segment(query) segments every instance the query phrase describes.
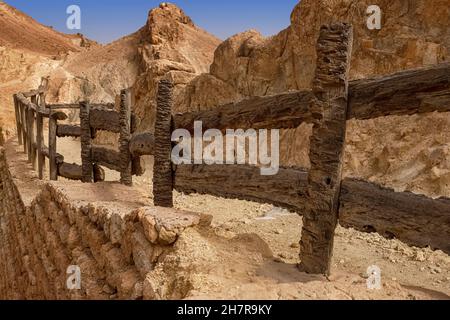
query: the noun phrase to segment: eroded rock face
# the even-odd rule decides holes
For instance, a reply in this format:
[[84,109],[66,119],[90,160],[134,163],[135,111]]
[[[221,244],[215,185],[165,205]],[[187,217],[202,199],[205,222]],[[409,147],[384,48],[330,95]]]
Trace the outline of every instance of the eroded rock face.
[[[202,74],[191,81],[176,97],[176,112],[211,108],[221,104],[238,101],[246,97],[275,94],[286,91],[310,88],[314,76],[316,55],[316,42],[321,25],[339,21],[352,23],[355,29],[350,78],[355,79],[387,74],[407,69],[450,61],[450,0],[381,0],[377,2],[382,11],[382,30],[369,30],[366,25],[367,17],[366,10],[373,1],[343,0],[339,1],[313,0],[303,0],[293,10],[289,27],[273,37],[265,38],[255,31],[248,31],[231,37],[218,47],[209,74]],[[450,186],[435,174],[444,177],[449,167],[442,163],[438,164],[438,170],[428,171],[430,155],[436,147],[445,147],[432,141],[445,134],[432,125],[437,122],[449,128],[450,120],[447,114],[415,117],[401,117],[362,122],[350,122],[348,131],[349,141],[346,157],[346,175],[355,176],[377,180],[401,190],[406,189],[434,195],[450,195]],[[297,129],[282,132],[281,163],[286,165],[309,166],[308,152],[311,127],[306,125]],[[391,140],[391,135],[400,135],[401,128],[410,128],[415,137],[419,132],[424,142],[419,149],[415,148],[416,140]],[[372,164],[388,160],[392,168],[401,168],[393,172],[386,170],[387,177],[381,177],[378,165]],[[379,146],[385,147],[381,159],[373,161],[373,156],[379,154]],[[355,143],[364,134],[364,147]],[[417,167],[419,157],[428,164]],[[384,137],[376,132],[386,132],[388,138]],[[436,188],[435,183],[444,187]]]
[[207,72],[209,67],[213,60],[213,52],[221,41],[194,25],[191,19],[179,8],[173,4],[163,3],[160,7],[150,11],[147,23],[139,32],[141,39],[138,49],[139,68],[141,72],[133,87],[135,99],[135,111],[142,120],[141,130],[153,130],[155,118],[157,85],[158,81],[163,78],[171,79],[175,86],[176,93],[198,74]]

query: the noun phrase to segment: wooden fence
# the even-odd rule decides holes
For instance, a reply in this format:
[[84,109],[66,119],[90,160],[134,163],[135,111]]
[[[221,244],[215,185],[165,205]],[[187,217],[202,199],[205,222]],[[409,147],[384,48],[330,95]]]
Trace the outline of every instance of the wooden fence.
[[[395,237],[411,245],[432,247],[450,253],[450,198],[433,199],[407,192],[397,192],[368,182],[352,179],[342,179],[342,159],[345,146],[346,122],[351,119],[363,120],[394,115],[402,116],[421,113],[450,111],[450,63],[401,72],[387,76],[349,82],[348,77],[352,47],[352,27],[346,24],[335,24],[321,28],[317,46],[317,66],[313,89],[265,97],[258,97],[218,107],[211,110],[173,115],[172,84],[165,80],[159,81],[156,122],[154,133],[133,134],[135,122],[130,114],[129,93],[122,92],[120,113],[81,102],[80,109],[81,126],[58,125],[57,121],[65,117],[46,105],[41,90],[30,94],[15,96],[17,124],[20,140],[33,163],[35,149],[40,150],[40,157],[47,156],[51,158],[50,165],[55,179],[55,173],[89,182],[95,180],[95,166],[104,166],[120,171],[122,183],[131,184],[131,174],[140,172],[139,157],[146,154],[155,156],[153,182],[154,202],[156,206],[173,207],[173,189],[187,193],[201,193],[224,197],[271,203],[303,214],[303,229],[301,243],[301,268],[308,273],[329,274],[332,257],[334,234],[337,223],[364,231],[377,232],[387,237]],[[259,167],[247,165],[174,165],[171,158],[172,147],[171,134],[176,129],[186,129],[193,133],[195,121],[202,121],[203,130],[214,129],[284,129],[295,128],[304,123],[314,124],[310,151],[311,169],[283,168],[274,176],[261,176]],[[64,164],[63,157],[56,153],[55,136],[80,136],[82,146],[82,166]],[[118,153],[93,145],[92,140],[96,130],[109,130],[120,134]],[[48,149],[42,143],[42,120],[49,117],[50,124]],[[38,128],[37,144],[32,136],[34,119]],[[25,97],[31,97],[31,103]]]
[[[57,180],[58,176],[73,180],[79,180],[85,182],[96,182],[105,180],[105,174],[102,166],[121,172],[121,184],[132,185],[132,174],[142,174],[139,157],[132,157],[129,148],[130,139],[136,128],[136,119],[131,112],[130,92],[124,89],[121,93],[120,111],[112,110],[113,105],[103,104],[91,104],[84,102],[77,104],[46,104],[45,95],[49,81],[45,80],[38,90],[14,95],[14,101],[16,116],[16,122],[19,144],[23,144],[24,150],[33,166],[38,172],[39,178],[43,179],[45,161],[48,157],[50,180]],[[82,164],[69,164],[64,161],[64,156],[57,152],[57,138],[72,137],[81,138],[81,156]],[[93,144],[97,131],[107,131],[119,134],[119,151],[109,149]],[[64,124],[60,122],[67,119],[67,114],[61,110],[80,109],[80,125]],[[44,119],[48,119],[48,146],[44,144]]]
[[[135,146],[136,154],[154,153],[154,205],[169,207],[173,206],[172,193],[173,189],[186,193],[197,193],[269,203],[302,213],[304,222],[301,243],[301,268],[309,273],[328,274],[332,257],[334,233],[338,221],[344,226],[366,231],[375,231],[387,237],[395,237],[411,245],[428,246],[450,253],[450,199],[442,198],[437,200],[406,192],[397,192],[368,182],[351,179],[341,180],[342,160],[345,144],[347,120],[354,119],[362,120],[395,115],[408,115],[420,113],[450,111],[450,63],[420,69],[401,72],[388,76],[349,82],[348,77],[352,47],[352,28],[344,23],[322,27],[317,46],[317,68],[312,90],[286,93],[274,96],[252,98],[247,100],[218,107],[211,110],[172,115],[172,83],[163,80],[159,84],[156,124],[154,136],[141,137],[140,141],[148,141],[148,146],[141,145],[145,150]],[[193,134],[195,121],[201,121],[203,130],[214,129],[284,129],[295,128],[304,123],[314,123],[310,154],[311,169],[282,168],[276,176],[261,176],[259,167],[244,165],[174,165],[171,161],[171,133],[176,129],[186,129]]]

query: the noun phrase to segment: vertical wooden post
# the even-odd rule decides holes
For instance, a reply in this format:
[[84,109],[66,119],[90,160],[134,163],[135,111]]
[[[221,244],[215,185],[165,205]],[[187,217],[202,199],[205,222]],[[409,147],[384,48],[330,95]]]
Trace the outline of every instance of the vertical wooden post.
[[32,160],[32,133],[31,129],[32,123],[31,119],[32,117],[32,112],[30,104],[28,104],[26,108],[26,123],[27,128],[26,132],[27,136],[27,150],[28,160],[31,164]]
[[27,135],[26,131],[27,123],[27,118],[26,114],[27,112],[27,108],[20,100],[19,102],[19,108],[22,126],[22,136],[24,153],[27,153],[28,148],[27,145]]
[[342,160],[345,145],[348,85],[348,76],[353,38],[352,27],[347,24],[333,24],[333,25],[321,27],[317,48],[317,62],[315,79],[313,85],[313,91],[316,98],[313,104],[313,111],[320,120],[313,130],[310,153],[311,169],[309,173],[308,206],[303,218],[303,227],[301,245],[301,269],[309,273],[329,275],[330,271],[335,231],[338,220],[339,195],[341,182]]
[[131,96],[129,90],[122,90],[120,97],[120,130],[119,147],[121,166],[120,180],[122,184],[130,186],[132,185],[132,168],[131,155],[129,149],[129,144],[131,137]]
[[92,183],[94,179],[94,173],[92,157],[91,151],[92,149],[92,135],[90,123],[90,107],[88,102],[80,102],[80,115],[81,137],[81,147],[82,169],[82,181],[86,183]]
[[43,173],[45,162],[45,157],[42,152],[44,138],[43,140],[43,119],[41,111],[42,110],[40,107],[36,115],[36,120],[37,142],[37,153],[38,171],[39,179],[43,180]]
[[16,122],[16,126],[18,141],[19,145],[22,145],[23,142],[22,137],[22,130],[21,125],[22,127],[21,118],[21,114],[19,108],[19,102],[16,94],[13,95],[15,111]]
[[49,160],[50,180],[55,181],[58,179],[58,165],[56,161],[56,156],[57,152],[56,150],[57,138],[56,133],[57,135],[57,119],[56,115],[52,112],[51,111],[49,118],[48,138],[49,158]]
[[171,159],[171,152],[172,144],[171,140],[172,118],[172,94],[173,86],[171,82],[167,80],[161,80],[159,83],[157,101],[157,108],[155,128],[155,144],[153,180],[154,204],[156,206],[167,207],[173,207],[173,173]]
[[35,128],[36,114],[38,109],[37,104],[37,96],[32,96],[31,99],[31,103],[34,105],[30,105],[29,112],[30,112],[29,116],[30,126],[30,151],[31,153],[30,158],[32,165],[33,169],[36,169],[36,164],[37,154]]

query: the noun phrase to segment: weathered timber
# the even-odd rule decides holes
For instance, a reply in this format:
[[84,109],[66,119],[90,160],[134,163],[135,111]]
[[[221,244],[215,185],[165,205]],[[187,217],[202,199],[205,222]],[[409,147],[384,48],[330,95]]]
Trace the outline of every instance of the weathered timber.
[[105,181],[105,172],[103,168],[97,164],[94,164],[93,169],[94,167],[94,182],[101,182]]
[[[81,166],[77,164],[69,164],[64,162],[58,165],[58,175],[62,177],[67,179],[72,180],[82,181],[83,177],[82,170],[82,166]],[[105,173],[103,169],[99,166],[98,165],[94,165],[94,182],[101,182],[105,180]]]
[[410,115],[419,113],[436,112],[450,112],[450,63],[445,63],[424,68],[405,71],[382,77],[370,79],[364,79],[351,82],[349,90],[349,106],[348,119],[369,119],[393,115]]
[[98,146],[92,145],[91,148],[91,154],[92,162],[105,167],[109,168],[109,169],[121,172],[121,157],[120,153],[114,150]]
[[450,255],[450,198],[433,199],[408,192],[394,192],[394,190],[356,179],[345,179],[342,184],[339,217],[340,224],[345,227],[350,227],[367,232],[376,232],[388,238],[394,237],[410,245],[421,247],[429,246],[433,249],[441,249]]
[[121,168],[120,173],[120,179],[121,183],[128,186],[132,186],[132,159],[131,154],[129,148],[131,137],[131,96],[129,90],[122,90],[120,97],[120,108],[119,112],[120,116],[119,121],[120,126],[119,147],[119,154],[120,160],[119,164]]
[[[41,150],[43,156],[49,158],[50,158],[50,155],[49,148],[44,145]],[[63,163],[64,161],[64,156],[58,153],[57,152],[55,156],[56,160],[56,163],[59,164]]]
[[22,136],[23,148],[25,154],[27,151],[27,143],[26,124],[26,107],[18,98],[20,118],[22,133],[21,131]]
[[155,130],[154,176],[153,181],[154,205],[164,207],[173,207],[173,172],[171,158],[171,154],[172,144],[171,140],[172,128],[172,117],[171,113],[173,101],[172,93],[173,85],[170,81],[162,80],[159,83],[157,98],[157,106]]
[[[47,107],[51,109],[79,109],[81,105],[77,104],[48,104]],[[112,109],[114,108],[114,104],[110,103],[108,104],[90,104],[91,109],[92,108],[105,109]]]
[[16,126],[17,134],[19,145],[22,145],[23,142],[22,137],[22,126],[19,107],[19,102],[15,93],[13,96],[15,112],[16,122]]
[[58,165],[58,175],[64,178],[71,180],[77,180],[82,181],[83,176],[82,172],[82,168],[80,165],[74,164],[63,163]]
[[43,144],[44,144],[43,125],[43,118],[41,113],[37,111],[36,116],[36,139],[37,151],[37,155],[38,173],[39,179],[43,179],[43,174],[45,163],[45,157],[42,152]]
[[96,108],[92,108],[90,111],[90,126],[94,129],[107,131],[115,133],[120,133],[120,114],[113,110],[102,109]]
[[129,150],[131,154],[133,157],[147,155],[152,155],[154,154],[155,142],[154,134],[147,132],[146,133],[136,134],[132,136],[129,146]]
[[279,172],[273,176],[262,176],[259,167],[246,165],[177,165],[174,171],[174,187],[178,192],[190,193],[209,194],[221,197],[253,201],[264,203],[269,203],[298,212],[303,212],[304,208],[308,181],[308,173],[305,169],[285,168],[280,168]]
[[174,115],[174,125],[175,129],[186,129],[193,133],[195,121],[202,121],[203,130],[214,129],[224,130],[229,129],[273,129],[296,128],[303,122],[313,122],[314,120],[310,112],[313,95],[311,91],[301,91],[299,92],[287,93],[275,96],[257,97],[239,102],[226,105],[211,110],[180,114]]
[[313,84],[313,90],[315,97],[311,112],[315,119],[320,119],[320,123],[314,125],[310,151],[311,169],[309,173],[309,180],[307,209],[303,217],[303,227],[301,243],[301,269],[308,273],[319,274],[329,274],[332,255],[335,229],[338,221],[338,202],[340,190],[342,166],[342,159],[345,145],[348,85],[348,77],[353,38],[352,27],[347,24],[340,23],[322,27],[317,46],[317,61],[315,78]]
[[58,178],[58,165],[56,157],[57,151],[57,122],[59,119],[64,120],[67,116],[57,112],[53,113],[52,111],[49,118],[48,141],[49,160],[50,180],[56,181]]
[[93,173],[92,148],[92,135],[90,123],[90,105],[86,102],[80,102],[80,116],[81,138],[81,148],[82,170],[82,182],[89,183],[93,182]]
[[60,137],[80,137],[81,135],[81,128],[80,126],[70,125],[58,125],[57,130],[57,136]]
[[[34,170],[36,169],[37,161],[37,150],[36,137],[37,135],[35,131],[36,115],[36,114],[39,109],[35,110],[29,108],[30,133],[30,155],[32,166]],[[37,106],[37,96],[32,96],[31,99],[31,103]]]
[[132,160],[132,175],[138,176],[142,176],[146,171],[145,166],[145,161],[139,156],[137,157],[133,157]]

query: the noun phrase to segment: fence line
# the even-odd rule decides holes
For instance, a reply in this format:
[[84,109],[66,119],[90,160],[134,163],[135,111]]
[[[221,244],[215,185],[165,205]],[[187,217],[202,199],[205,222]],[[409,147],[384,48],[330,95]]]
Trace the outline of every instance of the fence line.
[[[121,173],[121,184],[132,185],[132,175],[144,173],[140,165],[140,158],[132,156],[129,150],[129,145],[132,135],[136,129],[136,118],[131,112],[131,103],[129,90],[124,90],[120,93],[122,97],[119,112],[112,110],[113,104],[92,104],[85,102],[77,104],[46,104],[45,97],[48,85],[48,80],[43,81],[39,89],[14,95],[14,102],[16,117],[16,125],[19,143],[23,145],[29,161],[38,172],[39,178],[43,180],[43,175],[46,157],[49,161],[49,180],[57,180],[59,176],[72,180],[80,180],[86,182],[93,182],[104,181],[105,175],[102,165]],[[65,163],[64,156],[57,152],[57,140],[61,137],[70,137],[81,138],[82,165]],[[119,141],[119,151],[98,147],[92,143],[98,130],[107,131],[120,134]],[[61,110],[76,109],[80,109],[80,125],[61,124],[60,121],[68,120],[67,114]],[[44,119],[48,119],[48,147],[44,143]]]
[[[450,253],[450,199],[442,198],[437,200],[409,193],[398,193],[371,183],[352,179],[341,179],[343,150],[345,146],[346,121],[352,119],[363,120],[394,115],[407,115],[430,112],[450,112],[450,63],[397,73],[377,78],[348,81],[352,40],[352,28],[345,23],[322,27],[317,45],[317,67],[313,89],[265,97],[257,97],[208,110],[173,115],[172,83],[166,80],[159,81],[155,128],[154,133],[134,134],[138,121],[131,112],[129,92],[122,91],[120,113],[107,107],[80,103],[80,126],[56,123],[63,117],[57,109],[77,108],[76,104],[45,106],[45,89],[14,96],[19,141],[33,162],[33,147],[39,143],[38,156],[51,157],[59,175],[87,182],[97,181],[102,174],[101,165],[121,172],[121,183],[131,184],[131,175],[142,173],[140,155],[154,155],[153,193],[155,206],[173,207],[173,189],[187,193],[197,193],[269,203],[302,213],[304,221],[301,243],[301,266],[306,272],[328,274],[333,250],[334,231],[338,221],[343,225],[365,231],[376,231],[385,236],[394,237],[413,245],[430,247]],[[202,129],[282,129],[295,128],[304,122],[314,124],[310,154],[312,166],[309,171],[301,168],[282,168],[276,176],[261,176],[257,167],[246,165],[174,165],[171,161],[171,133],[176,129],[186,129],[193,133],[195,121],[202,121]],[[36,144],[32,139],[32,113],[51,121],[51,138],[70,136],[81,138],[82,166],[65,164],[63,157],[56,153],[56,143],[50,143],[47,149],[38,134]],[[98,129],[119,133],[119,151],[114,151],[96,146],[92,142]],[[38,131],[42,131],[42,124],[37,121]]]

